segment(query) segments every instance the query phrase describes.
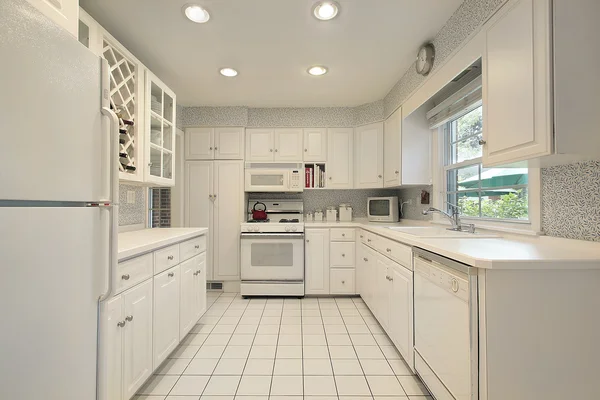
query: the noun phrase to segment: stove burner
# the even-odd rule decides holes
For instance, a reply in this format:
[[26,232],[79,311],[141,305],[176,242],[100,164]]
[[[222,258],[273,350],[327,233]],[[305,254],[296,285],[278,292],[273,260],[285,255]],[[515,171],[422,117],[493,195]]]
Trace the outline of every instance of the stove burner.
[[299,219],[281,219],[280,218],[279,223],[298,223],[299,221]]
[[271,220],[267,219],[264,219],[266,220],[249,220],[246,222],[251,223],[267,223]]

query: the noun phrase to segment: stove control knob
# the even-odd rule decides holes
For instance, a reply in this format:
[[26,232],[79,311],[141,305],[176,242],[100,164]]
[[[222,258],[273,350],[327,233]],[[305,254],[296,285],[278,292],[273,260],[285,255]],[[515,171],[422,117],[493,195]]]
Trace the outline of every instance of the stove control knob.
[[288,226],[286,226],[285,229],[286,232],[290,232],[290,229],[292,229]]
[[296,228],[295,226],[290,229],[294,232],[298,231],[297,230],[297,226]]

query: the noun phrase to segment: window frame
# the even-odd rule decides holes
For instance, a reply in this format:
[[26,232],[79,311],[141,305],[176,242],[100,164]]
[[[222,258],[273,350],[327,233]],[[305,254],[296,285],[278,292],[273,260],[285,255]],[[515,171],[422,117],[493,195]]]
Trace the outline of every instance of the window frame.
[[[173,213],[172,200],[173,192],[171,187],[148,187],[147,196],[147,228],[169,228],[173,226]],[[152,191],[156,189],[162,190],[166,189],[170,191],[170,204],[169,208],[153,208],[152,205],[153,201],[152,200]],[[153,211],[162,212],[167,210],[170,214],[169,226],[162,226],[159,221],[159,226],[153,226],[152,223],[153,220],[152,215]]]

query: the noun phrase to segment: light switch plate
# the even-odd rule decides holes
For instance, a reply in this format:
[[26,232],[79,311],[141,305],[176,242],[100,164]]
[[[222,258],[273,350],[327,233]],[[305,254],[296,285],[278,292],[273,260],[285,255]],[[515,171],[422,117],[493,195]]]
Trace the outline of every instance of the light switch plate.
[[136,200],[135,191],[127,191],[127,203],[130,204],[135,204]]

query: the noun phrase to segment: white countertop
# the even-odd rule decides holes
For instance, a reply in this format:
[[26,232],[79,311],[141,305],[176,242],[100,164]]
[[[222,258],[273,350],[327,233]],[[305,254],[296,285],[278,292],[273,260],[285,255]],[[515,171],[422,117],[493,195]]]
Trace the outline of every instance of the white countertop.
[[209,228],[154,228],[135,231],[119,233],[118,238],[118,257],[119,261],[129,258],[163,247],[192,238],[205,234]]
[[600,243],[585,241],[542,236],[534,237],[504,234],[500,232],[493,232],[499,238],[422,238],[405,233],[387,229],[388,226],[435,226],[426,221],[404,220],[398,223],[371,223],[365,220],[356,220],[352,222],[305,222],[305,228],[319,228],[352,227],[361,228],[408,245],[421,248],[478,268],[493,269],[600,269]]

